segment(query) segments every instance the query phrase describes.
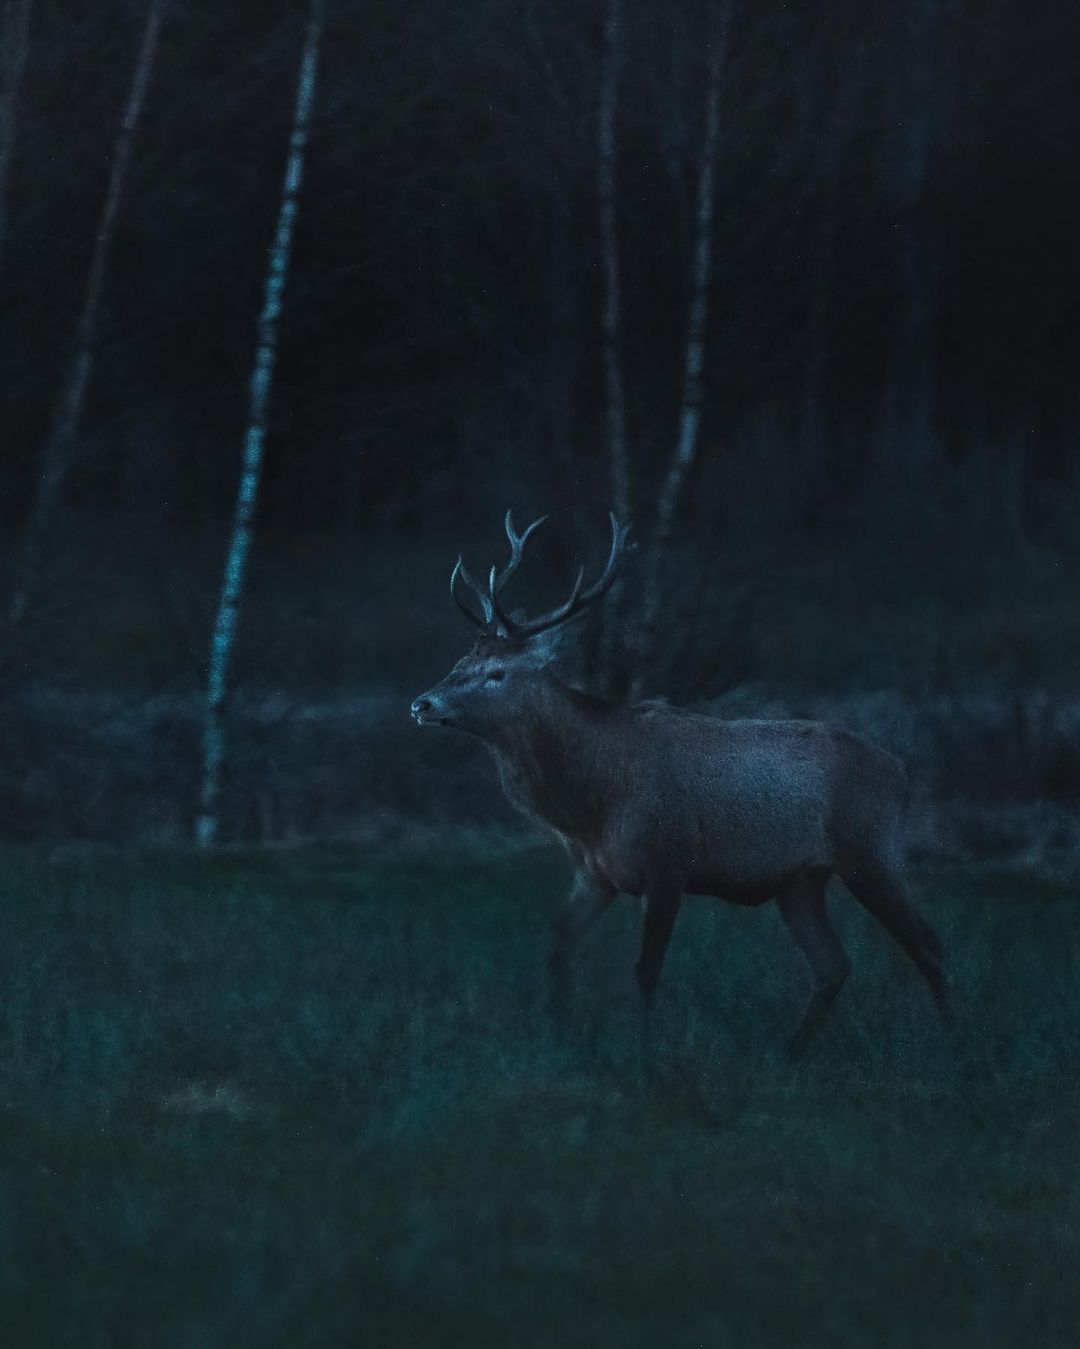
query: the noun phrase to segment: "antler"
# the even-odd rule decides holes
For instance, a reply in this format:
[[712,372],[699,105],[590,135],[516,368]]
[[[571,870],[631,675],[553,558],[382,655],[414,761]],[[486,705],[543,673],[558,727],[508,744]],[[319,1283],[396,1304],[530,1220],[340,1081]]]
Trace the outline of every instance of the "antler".
[[[460,554],[451,576],[450,587],[452,597],[459,608],[470,621],[486,632],[508,635],[506,620],[502,620],[494,605],[494,596],[500,592],[519,567],[523,553],[524,546],[530,536],[549,517],[543,516],[532,522],[520,536],[513,527],[512,510],[507,510],[504,525],[511,547],[511,557],[498,576],[493,566],[490,574],[487,593],[476,583],[467,570]],[[457,594],[456,583],[459,575],[478,600],[484,613],[484,621],[479,620]]]
[[[613,513],[608,512],[612,531],[611,548],[604,569],[596,582],[583,591],[584,569],[580,568],[568,599],[554,609],[533,619],[508,615],[499,603],[499,595],[520,564],[525,544],[533,532],[547,517],[535,521],[519,536],[513,527],[512,513],[508,511],[505,518],[505,528],[511,547],[511,557],[501,572],[491,568],[486,593],[469,575],[460,556],[451,576],[451,592],[457,605],[474,624],[490,634],[511,638],[527,638],[561,625],[576,617],[609,589],[614,580],[625,549],[629,526],[620,524]],[[457,593],[456,584],[459,574],[479,601],[484,614],[483,623],[463,602]]]
[[[464,566],[462,558],[460,554],[450,577],[450,592],[454,602],[467,619],[482,630],[487,631],[491,623],[493,616],[487,597],[471,577]],[[457,592],[456,584],[459,575],[479,600],[484,609],[485,619],[480,620],[463,601]]]

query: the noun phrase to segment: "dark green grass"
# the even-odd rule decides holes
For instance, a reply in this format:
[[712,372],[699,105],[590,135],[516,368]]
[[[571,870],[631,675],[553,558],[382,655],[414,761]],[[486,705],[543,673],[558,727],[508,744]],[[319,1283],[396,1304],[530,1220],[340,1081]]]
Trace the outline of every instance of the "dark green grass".
[[592,933],[581,953],[573,1002],[560,1023],[547,1007],[542,977],[545,925],[565,881],[562,861],[549,852],[368,858],[342,849],[220,856],[11,848],[0,853],[0,1320],[4,1345],[29,1346],[620,1345],[1075,1346],[1080,1321],[1077,1049],[1080,1045],[1079,909],[1073,893],[1017,877],[922,876],[918,897],[945,937],[957,988],[960,1032],[945,1037],[915,974],[842,891],[832,903],[857,968],[829,1025],[804,1061],[792,1067],[775,1052],[800,1013],[807,978],[775,915],[691,901],[678,925],[649,1051],[640,1042],[632,978],[637,906],[627,900]]

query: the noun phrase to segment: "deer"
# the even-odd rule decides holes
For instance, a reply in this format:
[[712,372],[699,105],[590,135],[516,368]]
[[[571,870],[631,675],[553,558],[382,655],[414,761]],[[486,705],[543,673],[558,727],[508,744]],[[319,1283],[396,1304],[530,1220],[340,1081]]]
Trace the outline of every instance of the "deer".
[[652,1006],[684,893],[751,907],[773,901],[810,970],[813,992],[787,1048],[794,1057],[802,1053],[821,1027],[853,967],[827,915],[826,889],[834,876],[902,948],[926,982],[943,1018],[949,1019],[949,1000],[940,941],[908,898],[904,875],[903,824],[908,794],[906,769],[893,755],[845,729],[817,720],[721,719],[651,700],[630,704],[609,701],[565,684],[554,668],[566,627],[587,614],[613,585],[626,551],[629,528],[610,513],[611,546],[600,576],[586,588],[581,568],[564,603],[531,619],[519,608],[509,613],[502,597],[544,515],[518,534],[509,510],[504,520],[511,556],[501,571],[492,566],[485,588],[472,578],[460,555],[449,579],[452,601],[480,632],[476,642],[440,682],[412,702],[411,715],[420,726],[450,727],[480,739],[493,755],[503,790],[516,809],[553,831],[569,854],[575,872],[569,898],[555,921],[549,963],[554,986],[564,988],[571,949],[620,892],[641,899],[643,915],[636,975],[644,1012]]

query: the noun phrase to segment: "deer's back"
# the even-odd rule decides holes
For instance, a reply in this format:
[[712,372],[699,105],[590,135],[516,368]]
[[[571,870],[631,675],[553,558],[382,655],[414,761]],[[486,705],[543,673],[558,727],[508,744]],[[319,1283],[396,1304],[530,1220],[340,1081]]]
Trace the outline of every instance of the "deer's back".
[[793,875],[809,867],[836,867],[844,857],[896,845],[906,790],[904,768],[894,757],[852,734],[816,721],[725,720],[648,706],[631,712],[624,726],[623,784],[613,795],[598,861],[619,887],[636,893],[645,888],[650,869],[677,870],[689,891],[751,901],[770,897]]

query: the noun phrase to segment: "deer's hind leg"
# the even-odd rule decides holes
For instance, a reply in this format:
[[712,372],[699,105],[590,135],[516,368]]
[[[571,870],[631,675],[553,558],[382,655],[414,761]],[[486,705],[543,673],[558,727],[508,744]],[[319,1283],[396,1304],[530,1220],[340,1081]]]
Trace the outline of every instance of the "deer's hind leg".
[[948,987],[943,969],[941,944],[935,932],[913,907],[896,868],[888,862],[875,859],[867,863],[841,870],[842,879],[855,898],[875,917],[904,950],[925,979],[944,1021],[950,1022]]
[[803,874],[777,897],[777,903],[785,923],[810,966],[815,988],[797,1030],[788,1047],[793,1057],[801,1054],[822,1024],[851,970],[851,962],[828,920],[825,904],[825,891],[831,872],[822,870]]
[[680,906],[681,886],[674,884],[654,884],[646,891],[642,926],[640,952],[635,970],[644,1010],[651,1008]]

